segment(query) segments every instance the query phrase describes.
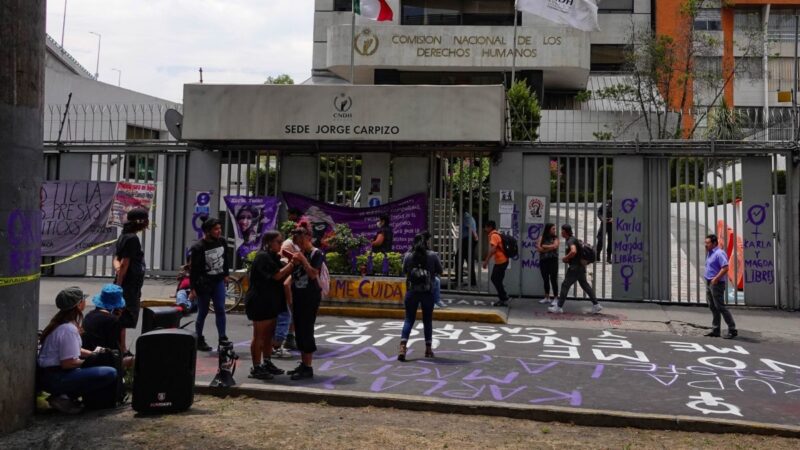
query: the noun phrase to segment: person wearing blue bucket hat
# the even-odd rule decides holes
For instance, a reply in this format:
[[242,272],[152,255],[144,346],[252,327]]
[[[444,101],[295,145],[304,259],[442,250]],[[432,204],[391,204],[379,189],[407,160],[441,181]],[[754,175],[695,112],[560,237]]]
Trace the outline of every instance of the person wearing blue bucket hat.
[[[86,315],[83,322],[84,332],[82,336],[82,347],[93,352],[97,347],[124,352],[120,337],[123,324],[119,321],[126,304],[123,294],[123,288],[114,284],[106,284],[97,295],[92,298],[95,309]],[[128,367],[132,362],[132,358],[124,358],[123,366]],[[126,363],[126,359],[131,360]]]

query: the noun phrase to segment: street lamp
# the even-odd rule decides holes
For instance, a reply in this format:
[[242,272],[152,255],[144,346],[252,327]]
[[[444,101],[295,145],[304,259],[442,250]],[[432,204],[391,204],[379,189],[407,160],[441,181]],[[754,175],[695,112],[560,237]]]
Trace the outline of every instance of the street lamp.
[[99,81],[99,64],[100,54],[101,40],[102,36],[98,33],[89,31],[89,33],[97,36],[98,38],[97,59],[96,66],[95,79]]
[[121,86],[121,75],[122,71],[119,69],[113,68],[110,70],[117,72],[118,74],[118,86]]
[[65,23],[66,21],[67,4],[67,0],[65,0],[64,3],[64,7],[62,23],[61,44],[62,50],[64,46]]

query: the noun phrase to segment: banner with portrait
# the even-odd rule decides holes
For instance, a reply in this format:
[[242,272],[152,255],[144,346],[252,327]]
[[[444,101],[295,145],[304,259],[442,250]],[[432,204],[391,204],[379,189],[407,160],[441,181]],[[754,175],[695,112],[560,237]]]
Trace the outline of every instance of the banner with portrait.
[[267,196],[226,195],[224,198],[235,233],[236,255],[244,259],[250,252],[258,250],[263,232],[275,228],[278,210],[280,203],[278,198]]
[[396,252],[406,252],[411,248],[414,236],[427,229],[427,194],[417,194],[375,207],[359,208],[343,207],[320,202],[301,195],[289,193],[282,193],[288,208],[295,208],[302,212],[304,216],[310,219],[315,242],[324,242],[326,235],[332,234],[335,225],[343,223],[348,225],[355,236],[363,236],[370,240],[374,239],[378,230],[378,218],[384,214],[389,216],[389,225],[392,229],[393,237],[392,250]]

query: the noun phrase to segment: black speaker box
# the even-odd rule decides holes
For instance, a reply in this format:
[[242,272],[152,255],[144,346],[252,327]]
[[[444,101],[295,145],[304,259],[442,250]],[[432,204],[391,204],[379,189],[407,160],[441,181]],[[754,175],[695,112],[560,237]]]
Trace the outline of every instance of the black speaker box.
[[158,413],[184,411],[193,404],[196,362],[196,338],[195,333],[180,329],[164,329],[154,331],[141,335],[136,342],[136,354],[134,370],[133,395],[132,405],[134,410],[140,413]]
[[182,308],[175,306],[166,306],[162,307],[144,307],[142,313],[142,334],[158,329],[167,328],[178,328],[180,325],[180,321],[183,315]]

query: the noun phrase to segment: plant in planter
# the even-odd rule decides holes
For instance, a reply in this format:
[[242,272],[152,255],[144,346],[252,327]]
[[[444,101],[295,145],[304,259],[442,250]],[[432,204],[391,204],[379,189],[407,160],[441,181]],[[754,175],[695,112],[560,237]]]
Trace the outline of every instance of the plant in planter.
[[293,221],[289,220],[288,220],[281,223],[278,228],[284,237],[284,238],[288,238],[291,231],[295,229],[297,225],[297,223]]
[[354,271],[358,268],[356,255],[370,242],[362,236],[354,236],[349,226],[345,224],[339,224],[334,227],[333,235],[327,241],[328,246],[331,251],[339,254],[350,260],[352,266],[350,271]]
[[350,263],[347,258],[343,254],[336,252],[327,252],[326,255],[326,262],[328,269],[331,273],[338,274],[351,274],[351,267]]

